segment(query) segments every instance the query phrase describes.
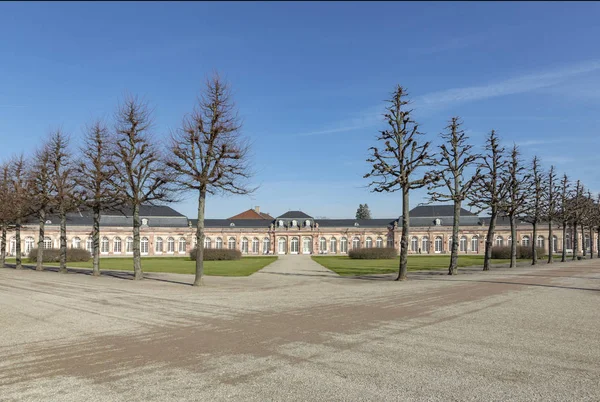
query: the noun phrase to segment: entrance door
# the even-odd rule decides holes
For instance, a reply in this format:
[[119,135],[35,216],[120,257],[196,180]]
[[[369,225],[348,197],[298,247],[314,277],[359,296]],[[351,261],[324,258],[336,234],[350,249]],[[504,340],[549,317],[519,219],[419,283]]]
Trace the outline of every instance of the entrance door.
[[306,238],[303,238],[303,254],[310,254],[312,249],[311,244],[312,246],[312,239],[308,237],[304,237]]
[[278,254],[285,254],[286,252],[286,239],[284,238],[279,238],[278,241]]
[[298,254],[299,243],[299,239],[297,237],[293,237],[291,241],[290,248],[290,253],[293,254]]

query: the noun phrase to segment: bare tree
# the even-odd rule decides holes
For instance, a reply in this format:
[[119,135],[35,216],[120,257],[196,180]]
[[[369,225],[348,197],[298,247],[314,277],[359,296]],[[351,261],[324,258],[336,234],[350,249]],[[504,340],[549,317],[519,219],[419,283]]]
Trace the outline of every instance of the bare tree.
[[[446,129],[450,131],[440,134],[441,139],[449,145],[441,144],[439,156],[435,161],[436,169],[431,172],[435,179],[429,187],[429,194],[432,202],[443,201],[452,201],[454,206],[453,215],[453,223],[451,253],[448,275],[456,275],[458,270],[458,236],[460,221],[460,214],[462,202],[468,198],[471,193],[474,183],[478,180],[479,170],[478,168],[468,180],[465,179],[465,170],[475,166],[480,156],[471,152],[473,146],[467,143],[468,138],[461,127],[462,123],[459,117],[452,117],[450,122]],[[435,191],[441,187],[445,188],[443,192]]]
[[60,244],[59,273],[66,273],[67,269],[66,265],[67,249],[66,214],[76,208],[78,199],[75,195],[74,167],[69,146],[69,137],[59,129],[52,133],[48,142],[50,162],[50,176],[52,184],[53,193],[51,197],[52,209],[58,213],[60,222]]
[[471,193],[469,205],[479,208],[479,212],[489,209],[490,217],[485,245],[485,249],[483,270],[486,271],[490,269],[491,256],[497,218],[500,212],[500,208],[504,201],[508,182],[502,179],[509,164],[505,158],[505,148],[500,146],[498,137],[493,129],[487,138],[485,147],[486,153],[483,157],[479,166],[480,173],[473,185],[473,190]]
[[124,199],[112,184],[110,178],[116,175],[115,164],[112,158],[110,143],[110,137],[107,127],[98,119],[86,128],[80,152],[80,158],[76,164],[75,172],[77,186],[81,196],[82,205],[91,210],[93,215],[92,239],[93,245],[93,276],[100,276],[100,219],[101,211],[117,208]]
[[549,245],[548,262],[549,264],[553,263],[553,254],[556,250],[554,248],[553,222],[556,217],[557,219],[557,200],[560,196],[560,189],[556,182],[557,178],[555,171],[555,167],[552,165],[548,171],[546,183],[547,183],[543,206],[544,204],[545,217],[548,223],[548,237]]
[[398,190],[402,190],[402,226],[400,256],[398,280],[406,280],[407,268],[408,238],[410,225],[409,216],[409,193],[411,189],[417,189],[428,185],[432,180],[430,173],[426,172],[417,179],[410,179],[418,172],[419,168],[431,166],[433,162],[428,152],[430,145],[429,141],[419,144],[418,139],[423,133],[419,132],[417,123],[412,117],[412,110],[408,108],[407,92],[402,86],[398,85],[389,100],[384,116],[389,128],[382,130],[377,138],[382,144],[382,148],[374,147],[368,149],[373,153],[366,161],[372,164],[372,171],[364,175],[364,178],[373,178],[369,185],[374,192],[394,192]]
[[[582,201],[584,188],[579,179],[578,181],[577,179],[574,196],[569,200],[569,207],[571,211],[571,221],[573,229],[573,251],[572,258],[574,261],[577,257],[579,247],[577,227],[581,223],[583,211],[584,206]],[[582,243],[584,240],[582,237]]]
[[501,208],[509,219],[511,230],[511,256],[510,267],[516,267],[516,248],[517,244],[516,237],[516,219],[520,212],[527,198],[526,184],[528,176],[525,172],[525,168],[521,162],[518,148],[515,144],[510,154],[510,158],[504,179],[507,187],[507,197],[503,200]]
[[566,242],[567,234],[567,226],[571,219],[570,201],[571,195],[571,188],[568,177],[565,173],[561,179],[560,186],[560,195],[558,211],[557,217],[561,223],[562,227],[562,247],[561,262],[566,262],[566,252],[567,246]]
[[540,166],[539,160],[537,156],[532,159],[530,174],[526,176],[526,185],[532,192],[531,196],[525,197],[521,210],[519,212],[523,221],[531,223],[533,231],[531,244],[532,252],[532,265],[536,265],[538,260],[537,249],[537,233],[538,226],[543,216],[543,199],[546,193],[546,184],[544,180],[544,174]]
[[596,213],[595,202],[593,197],[591,191],[588,190],[586,199],[585,222],[587,225],[589,232],[590,245],[589,252],[590,259],[594,259],[593,237],[594,239],[594,227],[596,223]]
[[0,167],[0,228],[1,232],[0,239],[0,267],[5,267],[7,250],[6,251],[7,241],[7,234],[8,230],[15,226],[12,224],[14,217],[14,211],[15,207],[14,202],[14,194],[12,190],[12,185],[11,172],[9,163],[3,163]]
[[136,97],[128,96],[118,108],[115,116],[116,124],[114,137],[114,149],[111,156],[113,161],[114,174],[110,179],[112,184],[118,191],[122,198],[120,203],[132,208],[133,222],[133,251],[134,279],[139,280],[143,279],[140,248],[140,209],[143,204],[161,201],[167,201],[169,192],[167,185],[169,181],[164,161],[156,141],[151,136],[152,121],[151,112],[146,103],[139,101]]
[[175,179],[177,187],[183,191],[197,191],[198,201],[196,240],[196,270],[193,286],[202,286],[204,267],[203,261],[204,253],[204,226],[206,195],[218,193],[248,194],[255,190],[247,186],[247,180],[251,175],[248,158],[249,144],[241,135],[241,123],[227,83],[223,82],[216,73],[212,78],[207,80],[205,88],[198,101],[198,105],[191,115],[185,117],[182,128],[171,136],[170,148],[171,152],[167,163],[169,168],[176,172]]
[[37,216],[39,225],[36,270],[44,270],[43,261],[45,230],[45,224],[47,215],[50,211],[52,202],[53,186],[53,181],[51,177],[52,166],[51,165],[51,151],[49,142],[46,141],[35,153],[34,159],[29,180],[29,198],[32,203],[32,209]]
[[21,229],[23,220],[26,219],[29,213],[28,183],[27,182],[28,170],[28,165],[22,153],[20,156],[12,158],[9,162],[9,171],[10,189],[13,194],[13,213],[15,236],[15,248],[16,260],[15,269],[22,269],[21,242]]

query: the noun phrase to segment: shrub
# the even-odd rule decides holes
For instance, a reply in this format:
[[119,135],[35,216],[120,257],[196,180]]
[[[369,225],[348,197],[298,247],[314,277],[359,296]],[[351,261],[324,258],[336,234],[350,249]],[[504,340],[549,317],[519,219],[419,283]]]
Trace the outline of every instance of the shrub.
[[[511,246],[494,246],[492,249],[492,259],[511,259]],[[517,245],[516,255],[517,253],[517,259],[532,259],[532,250],[531,246],[527,246]],[[537,247],[537,252],[538,260],[542,258],[547,254],[543,248]]]
[[[67,262],[88,262],[91,258],[91,254],[88,250],[75,248],[67,248],[67,252],[66,259]],[[43,262],[60,262],[60,249],[44,249],[43,256]],[[29,262],[37,262],[37,248],[34,248],[29,252],[28,259]]]
[[389,259],[396,258],[398,255],[396,249],[392,248],[361,248],[357,249],[350,250],[348,254],[349,258],[354,259]]
[[[203,261],[231,260],[239,260],[241,257],[241,253],[239,250],[223,249],[204,249]],[[190,251],[190,259],[196,262],[196,257],[197,249],[195,248]]]

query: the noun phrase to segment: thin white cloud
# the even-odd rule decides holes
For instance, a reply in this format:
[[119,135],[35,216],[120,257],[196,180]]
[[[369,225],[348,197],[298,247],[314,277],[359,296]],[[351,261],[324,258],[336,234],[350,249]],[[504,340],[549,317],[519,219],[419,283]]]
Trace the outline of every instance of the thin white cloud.
[[546,140],[542,139],[539,139],[535,140],[530,140],[518,141],[514,143],[518,146],[526,146],[541,145],[554,144],[566,142],[566,140],[564,139],[554,139]]
[[593,60],[580,63],[561,68],[533,74],[529,74],[486,85],[457,88],[435,92],[418,97],[414,102],[418,104],[420,109],[435,108],[443,107],[448,105],[497,97],[522,93],[530,92],[538,89],[550,87],[561,83],[570,78],[595,71],[600,70],[600,60]]

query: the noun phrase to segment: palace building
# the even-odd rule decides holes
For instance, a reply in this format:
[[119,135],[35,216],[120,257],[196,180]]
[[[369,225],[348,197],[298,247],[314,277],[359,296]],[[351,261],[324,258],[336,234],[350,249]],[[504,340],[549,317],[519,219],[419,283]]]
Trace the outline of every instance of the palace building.
[[[287,254],[314,254],[343,255],[356,248],[391,247],[400,250],[401,218],[377,219],[317,219],[301,211],[288,211],[276,217],[263,213],[256,207],[226,219],[205,219],[205,248],[218,248],[239,249],[244,255]],[[141,252],[143,256],[186,256],[195,245],[196,219],[190,219],[167,206],[142,206],[140,213],[141,223]],[[415,207],[410,212],[411,229],[408,241],[409,254],[448,254],[453,240],[452,235],[453,205],[429,205]],[[132,219],[131,211],[102,213],[100,221],[100,245],[101,257],[133,255]],[[478,254],[483,253],[489,220],[462,209],[460,216],[460,228],[458,238],[460,254]],[[67,247],[92,249],[92,212],[79,211],[67,215]],[[548,239],[547,225],[539,225],[537,238],[533,239],[532,224],[517,221],[517,243],[526,246],[533,242],[548,251],[552,245],[554,252],[562,252],[562,232],[558,226],[554,230],[553,239]],[[32,221],[23,226],[21,232],[21,249],[24,257],[37,245],[39,226]],[[59,222],[57,217],[50,217],[46,222],[44,248],[59,248]],[[493,245],[506,246],[511,243],[510,228],[507,218],[499,218]],[[597,237],[591,239],[586,233],[582,239],[580,230],[577,235],[580,252],[583,243],[588,251],[592,240],[597,245]],[[16,240],[13,232],[8,235],[8,253],[14,256],[16,251]],[[568,231],[566,242],[567,252],[572,252],[572,232]]]

